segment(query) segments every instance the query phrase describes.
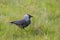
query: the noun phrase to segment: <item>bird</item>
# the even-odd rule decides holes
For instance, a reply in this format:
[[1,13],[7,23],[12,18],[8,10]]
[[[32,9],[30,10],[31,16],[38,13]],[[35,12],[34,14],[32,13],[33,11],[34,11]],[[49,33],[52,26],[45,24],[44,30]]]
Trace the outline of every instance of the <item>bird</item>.
[[16,25],[23,29],[30,25],[31,23],[31,18],[34,17],[29,14],[25,14],[22,20],[20,20],[9,22]]

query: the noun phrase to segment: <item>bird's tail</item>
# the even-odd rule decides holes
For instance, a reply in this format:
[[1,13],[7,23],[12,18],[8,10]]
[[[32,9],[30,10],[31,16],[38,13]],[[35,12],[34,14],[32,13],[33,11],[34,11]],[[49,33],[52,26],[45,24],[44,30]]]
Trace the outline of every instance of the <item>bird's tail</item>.
[[11,22],[9,23],[13,23],[15,22]]

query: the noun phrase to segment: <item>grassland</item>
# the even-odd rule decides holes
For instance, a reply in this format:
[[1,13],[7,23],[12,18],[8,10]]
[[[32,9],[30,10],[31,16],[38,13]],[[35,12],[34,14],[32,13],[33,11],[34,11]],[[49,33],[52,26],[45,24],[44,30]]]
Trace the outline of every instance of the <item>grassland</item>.
[[[0,0],[0,40],[60,40],[60,0]],[[28,13],[30,14],[34,17],[30,20],[32,20],[31,24],[26,28],[24,28],[28,31],[26,31],[22,29],[21,29],[15,25],[9,23],[12,21],[19,20],[21,20],[25,14],[27,14]]]

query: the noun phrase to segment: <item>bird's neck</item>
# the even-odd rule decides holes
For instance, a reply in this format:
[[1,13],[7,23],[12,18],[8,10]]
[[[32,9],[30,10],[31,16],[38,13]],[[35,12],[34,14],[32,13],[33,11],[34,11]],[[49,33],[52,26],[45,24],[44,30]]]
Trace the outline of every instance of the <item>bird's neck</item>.
[[28,18],[24,18],[25,21],[30,21],[30,19]]

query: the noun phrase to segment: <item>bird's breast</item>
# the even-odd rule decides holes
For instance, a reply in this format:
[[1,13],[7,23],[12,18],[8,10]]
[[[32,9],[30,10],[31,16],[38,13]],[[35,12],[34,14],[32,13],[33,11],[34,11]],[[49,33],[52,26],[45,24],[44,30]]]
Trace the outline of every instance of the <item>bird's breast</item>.
[[30,20],[28,21],[26,21],[25,25],[26,27],[32,22]]

